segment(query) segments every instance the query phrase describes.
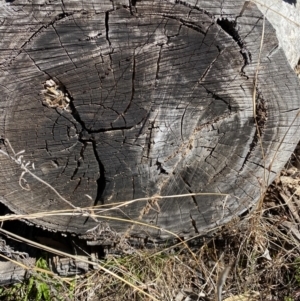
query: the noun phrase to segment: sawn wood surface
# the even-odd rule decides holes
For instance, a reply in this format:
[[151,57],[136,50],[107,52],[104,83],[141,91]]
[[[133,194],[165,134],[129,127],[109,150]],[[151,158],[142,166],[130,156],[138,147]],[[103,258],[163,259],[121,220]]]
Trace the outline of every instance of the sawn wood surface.
[[[278,43],[274,29],[258,10],[255,4],[242,1],[190,0],[182,2],[151,0],[133,1],[74,1],[38,1],[17,0],[0,3],[0,134],[3,138],[1,149],[25,164],[30,161],[27,168],[58,191],[68,202],[63,201],[54,191],[23,170],[16,162],[2,154],[0,158],[0,200],[15,213],[28,214],[104,205],[98,213],[116,232],[162,239],[171,237],[170,231],[184,237],[202,233],[229,220],[255,205],[267,186],[288,160],[299,139],[299,122],[297,117],[300,99],[299,82]],[[51,230],[66,231],[83,234],[98,223],[78,209],[73,215],[54,215],[30,221]],[[114,204],[138,198],[149,198],[116,208]],[[165,198],[154,197],[187,194],[203,193],[199,195]],[[132,220],[158,227],[135,225]],[[23,151],[22,157],[15,155],[6,140],[16,153]]]

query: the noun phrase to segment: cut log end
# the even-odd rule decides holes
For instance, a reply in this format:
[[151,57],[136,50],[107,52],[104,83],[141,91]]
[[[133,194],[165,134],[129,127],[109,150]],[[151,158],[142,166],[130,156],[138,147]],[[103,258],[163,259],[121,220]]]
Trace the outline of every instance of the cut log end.
[[[49,229],[83,234],[97,225],[99,220],[106,220],[117,233],[167,239],[174,233],[183,237],[201,233],[225,222],[255,205],[261,194],[285,164],[298,141],[298,113],[300,97],[299,82],[289,66],[283,52],[278,46],[275,30],[252,3],[244,6],[244,1],[236,1],[234,8],[227,0],[219,8],[219,1],[202,1],[196,4],[153,1],[137,1],[134,6],[112,4],[109,0],[99,4],[84,2],[68,1],[64,8],[54,3],[45,5],[48,9],[16,0],[2,13],[6,21],[1,23],[1,102],[0,133],[6,142],[1,145],[1,201],[16,213],[25,214],[63,210],[78,210],[71,214],[42,215],[33,222]],[[77,209],[98,205],[93,213],[102,217],[92,218],[91,211]],[[22,4],[22,11],[11,10],[12,6]]]

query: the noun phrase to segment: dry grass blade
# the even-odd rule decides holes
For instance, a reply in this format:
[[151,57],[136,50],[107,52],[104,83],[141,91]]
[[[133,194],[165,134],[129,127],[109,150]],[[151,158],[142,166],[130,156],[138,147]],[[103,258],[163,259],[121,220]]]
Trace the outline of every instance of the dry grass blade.
[[[17,153],[16,154],[8,139],[5,139],[5,144],[9,147],[13,154],[13,156],[9,155],[8,152],[6,152],[1,149],[0,148],[0,153],[9,158],[14,162],[20,166],[21,170],[23,170],[23,171],[19,179],[19,184],[21,188],[26,190],[30,190],[30,188],[23,186],[22,181],[25,174],[26,173],[30,174],[31,176],[52,190],[58,197],[72,208],[76,208],[72,203],[67,200],[52,186],[46,182],[29,170],[28,165],[29,167],[30,163],[23,160],[23,156],[22,154],[26,151],[24,150],[21,151]],[[32,166],[34,170],[34,165],[32,165]]]
[[[273,5],[274,7],[274,3],[272,3],[272,4],[268,6],[265,4],[259,1],[255,0],[251,0],[251,2],[253,2],[262,6],[263,7],[264,7],[268,10],[273,12],[279,16],[287,21],[292,23],[294,25],[298,27],[300,27],[300,24],[299,23],[294,21],[290,18],[286,16],[279,11],[272,8]],[[279,0],[278,2],[280,2]]]
[[220,274],[218,277],[217,286],[216,301],[222,301],[222,290],[229,273],[231,268],[230,266],[227,266]]
[[[255,121],[256,121],[257,116],[256,109],[256,100],[257,94],[256,96],[257,87],[257,83],[260,66],[261,56],[262,51],[263,47],[264,36],[265,32],[265,15],[263,18],[263,24],[261,40],[259,54],[257,65],[255,73],[254,81],[253,98],[252,97],[253,105],[253,117]],[[258,128],[258,126],[257,121],[256,124],[257,130]],[[259,134],[259,131],[258,132]]]

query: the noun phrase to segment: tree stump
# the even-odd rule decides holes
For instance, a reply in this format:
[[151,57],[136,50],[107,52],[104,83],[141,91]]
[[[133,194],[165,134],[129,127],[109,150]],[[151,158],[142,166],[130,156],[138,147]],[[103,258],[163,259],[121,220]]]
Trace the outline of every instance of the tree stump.
[[[170,231],[184,237],[200,234],[231,219],[256,204],[260,196],[288,160],[298,141],[300,91],[299,83],[278,43],[275,30],[253,3],[241,1],[188,0],[183,2],[143,0],[60,1],[16,0],[0,4],[0,78],[1,102],[0,133],[3,139],[1,149],[9,155],[1,154],[0,194],[2,202],[15,213],[26,214],[100,206],[102,218],[117,232],[162,239],[171,237]],[[67,231],[82,234],[98,224],[94,219],[77,210],[73,215],[54,215],[32,220],[35,224],[52,230]],[[125,201],[129,201],[126,206],[115,206]],[[150,227],[132,222],[151,224]],[[41,183],[33,174],[46,182]],[[44,183],[50,184],[57,192]]]

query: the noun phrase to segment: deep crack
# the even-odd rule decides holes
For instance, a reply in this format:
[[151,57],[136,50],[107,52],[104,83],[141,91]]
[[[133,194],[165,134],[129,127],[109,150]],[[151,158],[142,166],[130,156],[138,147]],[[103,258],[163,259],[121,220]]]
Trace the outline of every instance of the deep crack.
[[[94,201],[95,206],[101,198],[106,185],[104,164],[103,165],[97,152],[96,143],[92,133],[104,132],[108,131],[117,130],[116,128],[108,129],[102,129],[93,131],[87,128],[84,122],[81,118],[79,113],[76,108],[74,104],[74,100],[64,85],[60,81],[59,87],[65,95],[67,95],[70,101],[69,103],[70,113],[76,121],[80,124],[82,129],[78,133],[77,131],[78,137],[78,141],[83,144],[82,148],[80,152],[80,156],[77,161],[77,166],[71,178],[72,180],[77,173],[80,166],[80,160],[84,158],[84,152],[88,142],[92,143],[94,155],[98,163],[98,167],[100,175],[96,182],[97,182],[97,193],[96,197]],[[124,129],[123,127],[119,129]],[[76,189],[79,186],[77,185]],[[126,128],[132,128],[128,127]]]
[[244,60],[244,64],[242,68],[241,69],[241,73],[244,74],[244,68],[251,63],[252,59],[252,57],[251,53],[246,47],[238,32],[237,24],[236,20],[232,21],[229,20],[225,18],[223,18],[217,20],[217,24],[226,32],[230,35],[240,48],[240,52]]
[[[77,173],[81,165],[81,160],[84,160],[84,152],[86,148],[87,144],[87,142],[86,141],[82,141],[83,144],[81,149],[79,158],[77,160],[77,165],[74,171],[72,177],[71,175],[71,180],[73,180]],[[77,186],[75,189],[76,191]]]
[[191,214],[190,213],[190,217],[192,224],[192,225],[194,229],[196,234],[200,234],[199,233],[198,229],[196,225],[196,221],[193,219]]
[[106,35],[106,39],[108,42],[110,46],[111,44],[109,37],[109,11],[106,11],[105,14],[105,21]]
[[265,99],[264,99],[262,94],[256,86],[256,106],[255,111],[256,109],[256,115],[255,122],[256,128],[252,142],[251,142],[249,150],[239,171],[240,172],[242,171],[247,161],[248,161],[256,147],[257,144],[263,133],[268,116],[267,111],[267,105]]
[[213,97],[213,99],[222,101],[222,102],[226,104],[229,111],[231,112],[232,108],[230,102],[229,102],[222,98],[212,91],[211,91],[208,89],[203,85],[200,85],[205,89],[207,93]]
[[95,199],[94,206],[100,201],[100,199],[103,205],[104,201],[105,200],[101,200],[101,198],[102,195],[105,189],[106,184],[105,173],[105,169],[100,159],[96,148],[96,144],[95,140],[91,140],[92,142],[94,154],[96,159],[98,163],[99,168],[100,176],[97,180],[97,194]]

